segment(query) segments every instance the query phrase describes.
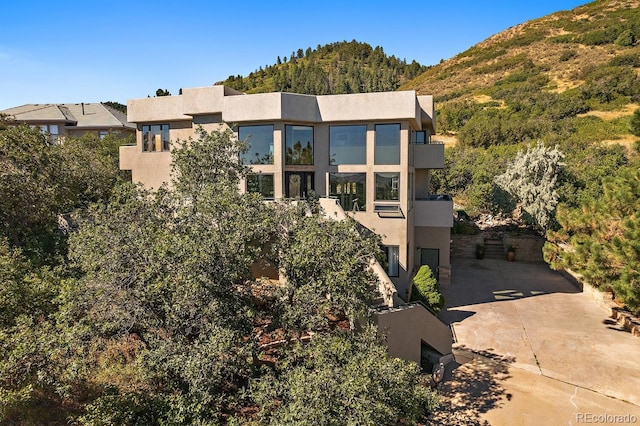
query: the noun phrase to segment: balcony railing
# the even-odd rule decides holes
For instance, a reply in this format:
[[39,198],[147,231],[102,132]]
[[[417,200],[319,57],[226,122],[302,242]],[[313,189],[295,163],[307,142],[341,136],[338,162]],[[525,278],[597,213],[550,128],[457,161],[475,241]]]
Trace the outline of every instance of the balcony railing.
[[445,145],[441,143],[431,143],[427,144],[413,144],[414,156],[414,168],[439,169],[444,168],[444,149]]
[[453,202],[452,197],[448,194],[438,194],[436,195],[430,195],[425,198],[416,199],[415,203],[414,226],[433,227],[453,227]]

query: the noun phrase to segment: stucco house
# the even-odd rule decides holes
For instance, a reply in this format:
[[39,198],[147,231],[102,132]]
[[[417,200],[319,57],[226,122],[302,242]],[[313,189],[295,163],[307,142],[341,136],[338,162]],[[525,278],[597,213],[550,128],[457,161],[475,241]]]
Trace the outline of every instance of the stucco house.
[[87,133],[96,133],[100,138],[110,133],[126,136],[135,134],[136,126],[128,122],[125,114],[103,103],[70,103],[66,104],[28,104],[3,110],[0,113],[8,116],[17,124],[25,123],[32,126],[38,127],[54,141],[67,136],[79,137]]
[[422,264],[429,265],[444,285],[450,280],[450,229],[453,224],[453,202],[449,196],[428,193],[432,170],[444,167],[444,145],[431,142],[431,135],[435,133],[435,115],[432,96],[419,96],[413,91],[318,96],[284,93],[245,94],[223,86],[210,86],[183,90],[181,95],[128,100],[128,121],[136,125],[137,144],[120,148],[120,169],[132,171],[132,180],[153,189],[170,180],[171,142],[189,139],[199,125],[209,132],[231,125],[238,138],[249,141],[250,149],[241,159],[252,169],[239,190],[259,192],[267,199],[300,198],[312,191],[319,196],[326,213],[337,218],[348,214],[364,226],[381,235],[388,261],[387,270],[380,270],[381,281],[387,286],[380,291],[387,296],[378,316],[379,325],[388,329],[391,355],[419,361],[425,345],[442,355],[451,353],[451,331],[422,306],[407,304],[412,277]]

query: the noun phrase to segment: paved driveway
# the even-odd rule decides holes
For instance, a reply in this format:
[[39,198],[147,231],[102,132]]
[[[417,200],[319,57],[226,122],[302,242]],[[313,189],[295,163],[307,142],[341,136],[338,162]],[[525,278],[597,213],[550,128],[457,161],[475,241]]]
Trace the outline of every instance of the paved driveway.
[[[442,389],[449,402],[467,408],[474,405],[483,420],[488,420],[493,424],[578,424],[593,420],[614,420],[619,423],[620,418],[588,417],[598,415],[631,415],[640,426],[640,339],[622,330],[608,318],[608,313],[558,273],[549,269],[546,264],[488,259],[452,259],[452,284],[442,286],[448,311],[442,315],[443,320],[451,324],[456,338],[456,362],[451,381]],[[476,387],[476,397],[465,402],[464,389],[473,391]],[[484,397],[487,403],[478,403]]]

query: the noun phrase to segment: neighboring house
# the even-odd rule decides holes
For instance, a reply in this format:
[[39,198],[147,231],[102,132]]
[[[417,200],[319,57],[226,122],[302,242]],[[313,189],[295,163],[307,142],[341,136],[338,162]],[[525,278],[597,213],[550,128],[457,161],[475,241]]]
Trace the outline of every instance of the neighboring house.
[[[242,184],[242,190],[258,192],[268,199],[301,198],[313,191],[320,197],[327,214],[337,217],[347,213],[369,229],[381,235],[388,261],[383,280],[392,282],[398,296],[384,300],[389,309],[379,316],[387,328],[412,331],[393,333],[401,345],[411,345],[408,356],[403,348],[394,352],[399,356],[420,361],[420,341],[425,341],[442,356],[451,352],[451,331],[423,308],[404,304],[409,296],[411,278],[422,264],[428,264],[445,284],[450,279],[450,230],[453,224],[453,202],[449,196],[429,194],[431,170],[444,167],[444,145],[431,143],[430,135],[435,132],[435,116],[432,96],[417,96],[414,91],[315,96],[285,93],[244,94],[222,86],[183,89],[182,95],[128,100],[128,120],[137,125],[137,145],[120,147],[120,169],[132,171],[133,181],[153,189],[170,180],[171,142],[192,138],[198,125],[210,132],[233,123],[233,129],[241,140],[248,140],[250,148],[242,160],[253,169]],[[437,330],[437,336],[425,337],[430,331]]]
[[25,123],[35,127],[38,127],[54,141],[67,136],[79,137],[87,133],[94,133],[102,137],[110,133],[118,134],[124,136],[135,134],[136,126],[128,122],[125,114],[102,103],[78,103],[76,104],[29,104],[3,110],[0,113],[9,116],[17,124]]

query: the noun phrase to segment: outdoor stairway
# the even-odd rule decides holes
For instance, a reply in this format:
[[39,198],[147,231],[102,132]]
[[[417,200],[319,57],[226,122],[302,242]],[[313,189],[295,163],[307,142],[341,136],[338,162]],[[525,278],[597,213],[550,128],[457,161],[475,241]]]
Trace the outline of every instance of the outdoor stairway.
[[505,255],[504,245],[501,239],[495,239],[485,238],[484,242],[485,248],[485,258],[492,259],[504,259]]

